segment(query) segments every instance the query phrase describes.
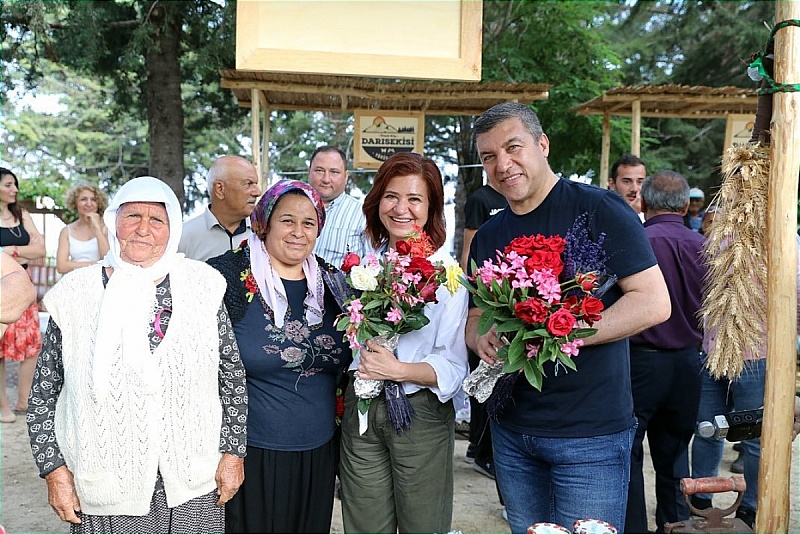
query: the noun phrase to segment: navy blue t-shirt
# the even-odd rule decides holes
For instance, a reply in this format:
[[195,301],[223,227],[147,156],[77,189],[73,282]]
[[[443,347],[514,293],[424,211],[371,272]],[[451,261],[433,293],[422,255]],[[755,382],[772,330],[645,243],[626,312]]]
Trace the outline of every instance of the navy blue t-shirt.
[[339,373],[350,363],[352,352],[343,340],[343,333],[336,330],[334,324],[338,307],[328,290],[325,297],[325,313],[322,323],[315,327],[309,327],[305,319],[304,301],[307,289],[306,280],[283,280],[291,315],[285,319],[284,328],[277,328],[266,313],[258,293],[250,303],[244,316],[234,327],[242,361],[246,370],[249,402],[248,427],[248,445],[272,450],[289,451],[311,450],[325,444],[333,437],[335,426],[335,395]]
[[[601,345],[582,347],[578,356],[572,358],[578,370],[572,371],[560,366],[556,376],[554,363],[548,361],[544,366],[545,376],[541,392],[534,389],[522,375],[517,379],[513,394],[513,402],[499,415],[499,424],[518,432],[543,437],[586,437],[610,434],[629,428],[634,423],[628,343],[626,339]],[[565,236],[578,216],[588,214],[590,236],[595,242],[601,233],[605,233],[604,247],[608,259],[606,263],[607,270],[622,279],[656,265],[656,260],[639,218],[620,196],[614,192],[560,178],[540,206],[525,215],[517,215],[507,209],[493,217],[478,229],[471,245],[469,258],[479,265],[486,259],[495,259],[497,249],[501,250],[515,238],[524,235]],[[623,294],[616,285],[601,298],[607,309]]]

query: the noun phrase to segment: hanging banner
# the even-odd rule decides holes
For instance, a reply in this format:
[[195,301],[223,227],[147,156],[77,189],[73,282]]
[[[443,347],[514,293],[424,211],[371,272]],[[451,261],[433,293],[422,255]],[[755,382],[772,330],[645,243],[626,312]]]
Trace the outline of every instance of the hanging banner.
[[355,136],[354,167],[359,168],[376,169],[393,154],[399,152],[413,152],[422,153],[424,128],[424,114],[420,112],[404,112],[373,110],[355,110],[354,115]]

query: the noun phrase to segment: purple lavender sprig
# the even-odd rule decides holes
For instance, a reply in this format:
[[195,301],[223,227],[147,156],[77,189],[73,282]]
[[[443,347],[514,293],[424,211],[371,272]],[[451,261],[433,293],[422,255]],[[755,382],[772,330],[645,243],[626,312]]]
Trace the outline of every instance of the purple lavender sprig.
[[[562,256],[564,263],[564,268],[561,274],[562,280],[571,280],[579,273],[595,272],[602,283],[593,294],[599,298],[615,283],[616,277],[607,271],[606,265],[607,255],[603,245],[606,236],[604,232],[599,234],[596,240],[592,239],[589,232],[589,213],[584,213],[577,217],[565,236],[566,246]],[[578,288],[570,291],[578,292]]]

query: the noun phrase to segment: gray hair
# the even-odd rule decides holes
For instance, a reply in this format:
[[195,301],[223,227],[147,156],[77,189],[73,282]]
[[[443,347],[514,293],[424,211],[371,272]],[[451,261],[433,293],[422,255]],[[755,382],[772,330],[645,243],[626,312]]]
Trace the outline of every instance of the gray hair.
[[534,111],[526,105],[515,102],[508,102],[498,104],[490,108],[477,118],[474,124],[473,130],[475,139],[480,135],[488,132],[503,122],[516,118],[520,120],[525,128],[533,137],[537,141],[542,137],[543,130],[538,117]]
[[679,173],[672,171],[658,171],[644,180],[641,190],[641,196],[648,209],[655,211],[665,211],[677,213],[681,213],[684,209],[689,201],[689,185],[685,178]]

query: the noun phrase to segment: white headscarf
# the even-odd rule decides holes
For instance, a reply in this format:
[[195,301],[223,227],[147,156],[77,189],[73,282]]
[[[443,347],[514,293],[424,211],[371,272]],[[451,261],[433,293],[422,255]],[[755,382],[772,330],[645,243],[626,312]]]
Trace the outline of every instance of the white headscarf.
[[[166,276],[174,264],[185,256],[177,252],[182,230],[182,212],[177,197],[169,186],[157,178],[147,176],[133,179],[123,185],[117,192],[104,214],[104,221],[108,229],[109,251],[101,262],[103,266],[115,269],[106,286],[100,309],[93,366],[93,375],[95,390],[98,395],[108,394],[111,366],[120,365],[132,368],[142,375],[144,384],[153,384],[143,375],[155,372],[156,366],[149,349],[148,331],[156,306],[156,282]],[[164,204],[169,218],[170,237],[162,257],[151,266],[146,268],[126,262],[120,258],[120,244],[116,234],[116,223],[118,210],[123,204],[132,202],[155,202]]]

